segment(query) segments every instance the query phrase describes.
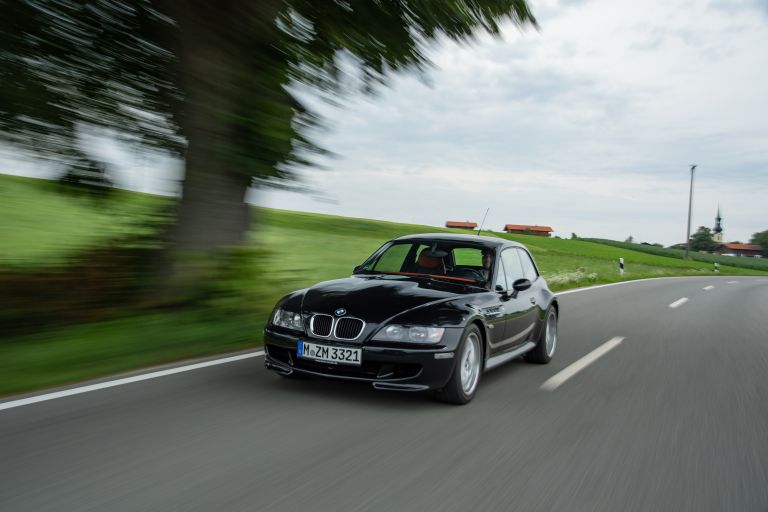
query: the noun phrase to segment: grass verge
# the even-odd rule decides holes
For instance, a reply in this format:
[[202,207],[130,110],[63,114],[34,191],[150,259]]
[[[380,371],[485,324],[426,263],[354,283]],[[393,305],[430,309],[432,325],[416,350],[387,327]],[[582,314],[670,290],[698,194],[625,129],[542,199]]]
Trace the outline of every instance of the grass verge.
[[[215,287],[219,293],[200,309],[126,314],[126,318],[57,328],[3,339],[0,343],[0,395],[58,385],[188,358],[260,346],[262,327],[274,303],[284,294],[325,280],[348,276],[353,268],[389,238],[412,233],[449,231],[444,228],[269,209],[254,208],[256,227],[251,234],[252,257],[240,258],[237,269]],[[77,248],[90,247],[143,228],[144,221],[169,203],[167,199],[123,192],[110,206],[99,206],[82,199],[59,195],[47,182],[0,176],[0,263],[6,267],[41,268],[59,261],[64,262]],[[514,240],[529,246],[541,271],[553,290],[651,277],[712,275],[712,263],[641,252],[631,248],[579,240],[550,239],[532,236],[485,233]],[[721,265],[721,275],[768,275],[758,269]],[[624,257],[627,270],[623,278],[618,274],[617,258]]]

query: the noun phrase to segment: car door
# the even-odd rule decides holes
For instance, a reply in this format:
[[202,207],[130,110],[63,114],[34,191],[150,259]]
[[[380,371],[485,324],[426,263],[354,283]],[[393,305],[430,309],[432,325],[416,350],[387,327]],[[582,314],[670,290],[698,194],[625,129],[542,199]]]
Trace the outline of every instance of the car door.
[[496,290],[493,300],[486,304],[482,309],[486,322],[489,327],[489,338],[488,342],[490,354],[499,352],[504,345],[504,341],[506,338],[506,323],[508,315],[506,295],[505,292],[508,288],[504,267],[500,257],[496,260],[496,269],[494,273],[494,285],[492,289]]
[[521,262],[523,273],[523,277],[531,282],[531,287],[526,290],[518,292],[517,298],[520,302],[521,310],[524,306],[525,312],[521,316],[519,320],[521,329],[518,334],[522,337],[521,342],[527,341],[538,332],[537,325],[540,318],[540,311],[542,299],[541,288],[542,279],[540,281],[538,272],[529,253],[524,248],[517,248],[516,250]]
[[497,292],[504,310],[504,334],[491,341],[491,350],[492,354],[500,353],[515,347],[525,342],[535,327],[535,319],[531,322],[531,312],[533,304],[527,291],[515,292],[512,288],[513,282],[524,277],[524,271],[519,253],[517,248],[507,248],[501,252],[499,271],[504,273],[504,285],[497,281],[504,289]]

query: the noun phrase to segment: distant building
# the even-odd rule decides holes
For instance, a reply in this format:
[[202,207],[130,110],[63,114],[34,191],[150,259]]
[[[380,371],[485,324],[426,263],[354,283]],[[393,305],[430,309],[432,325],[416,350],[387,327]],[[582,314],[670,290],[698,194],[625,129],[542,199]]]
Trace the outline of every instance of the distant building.
[[725,243],[717,247],[714,252],[717,254],[724,255],[726,254],[731,255],[751,257],[762,257],[762,247],[759,245],[751,244]]
[[548,226],[524,225],[508,224],[504,226],[504,231],[511,234],[518,234],[533,235],[547,237],[551,237],[551,233],[555,230]]
[[723,236],[723,229],[721,223],[722,219],[719,204],[718,207],[717,214],[715,219],[716,221],[715,225],[713,229],[713,241],[719,244],[723,244],[724,239]]
[[477,228],[477,224],[473,222],[465,221],[466,222],[456,221],[447,221],[445,225],[446,228],[470,229],[474,230]]

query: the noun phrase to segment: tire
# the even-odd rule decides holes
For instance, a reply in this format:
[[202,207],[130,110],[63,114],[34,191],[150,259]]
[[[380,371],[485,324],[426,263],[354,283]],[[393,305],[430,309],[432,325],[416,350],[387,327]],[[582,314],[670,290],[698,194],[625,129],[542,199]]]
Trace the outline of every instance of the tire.
[[536,346],[525,355],[526,360],[533,363],[542,364],[549,363],[555,354],[558,339],[557,328],[558,317],[557,311],[551,304],[546,312],[544,323],[542,326]]
[[472,325],[465,332],[456,354],[456,361],[451,378],[446,386],[437,392],[436,396],[440,401],[461,405],[468,403],[473,399],[479,384],[483,368],[483,357],[482,336],[477,326]]

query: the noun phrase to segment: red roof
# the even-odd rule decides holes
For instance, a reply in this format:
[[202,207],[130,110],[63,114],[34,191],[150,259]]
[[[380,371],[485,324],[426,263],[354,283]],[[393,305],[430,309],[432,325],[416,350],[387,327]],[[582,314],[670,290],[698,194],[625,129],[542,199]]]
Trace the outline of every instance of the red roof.
[[522,231],[545,232],[554,232],[553,228],[546,226],[534,226],[526,225],[506,224],[504,230],[509,231]]
[[763,248],[759,245],[751,244],[725,243],[724,246],[728,249],[746,251],[758,251],[762,252]]
[[465,221],[467,222],[455,221],[446,221],[446,227],[451,228],[458,228],[473,229],[477,228],[477,224],[473,222]]

